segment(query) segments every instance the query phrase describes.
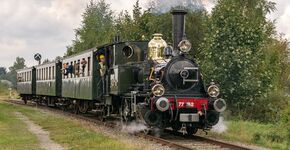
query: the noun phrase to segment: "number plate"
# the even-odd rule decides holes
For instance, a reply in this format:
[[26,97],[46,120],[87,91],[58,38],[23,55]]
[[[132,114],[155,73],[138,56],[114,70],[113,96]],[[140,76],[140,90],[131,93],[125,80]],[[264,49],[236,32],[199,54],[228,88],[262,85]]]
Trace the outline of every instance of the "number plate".
[[197,114],[180,114],[180,120],[179,118],[180,122],[199,122],[199,115]]

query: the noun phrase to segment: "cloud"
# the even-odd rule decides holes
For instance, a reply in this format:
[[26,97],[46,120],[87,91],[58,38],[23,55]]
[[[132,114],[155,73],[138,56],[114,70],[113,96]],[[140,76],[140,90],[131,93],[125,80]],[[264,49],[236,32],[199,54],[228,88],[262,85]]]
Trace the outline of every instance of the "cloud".
[[[41,53],[44,59],[46,58],[53,59],[57,56],[62,56],[66,50],[66,46],[70,44],[72,39],[74,39],[74,30],[80,26],[82,17],[81,16],[84,11],[89,0],[1,0],[0,3],[0,61],[0,66],[8,67],[12,65],[16,57],[20,56],[25,58],[28,66],[35,65],[37,61],[34,61],[33,56],[36,53]],[[289,25],[290,13],[290,1],[280,0],[276,0],[278,10],[268,17],[277,19],[277,30],[286,34],[286,37],[290,38],[290,29]],[[106,0],[107,3],[111,4],[111,8],[115,11],[116,14],[122,10],[128,10],[132,15],[133,4],[137,1],[133,0]],[[201,0],[207,10],[210,11],[214,5],[214,0]],[[140,5],[145,8],[149,0],[140,0]]]
[[[10,67],[17,56],[24,57],[28,66],[35,65],[37,61],[34,61],[33,56],[36,53],[41,53],[44,58],[54,59],[57,56],[63,56],[66,50],[66,46],[70,44],[72,39],[74,39],[74,30],[80,26],[82,17],[81,16],[85,9],[89,0],[20,0],[1,0],[0,3],[0,53],[1,51],[0,60],[0,66]],[[116,12],[119,12],[123,9],[129,9],[131,12],[133,4],[132,1],[122,0],[106,0]]]
[[274,13],[270,14],[268,18],[274,20],[276,20],[276,24],[277,32],[280,33],[284,34],[286,39],[290,40],[290,6],[290,1],[280,0],[274,0],[272,1],[276,2],[276,6],[277,10]]
[[0,66],[4,66],[7,67],[12,65],[16,57],[20,56],[25,58],[29,66],[36,63],[33,59],[33,55],[38,52],[42,54],[44,58],[54,59],[56,56],[61,55],[61,56],[65,53],[66,47],[74,37],[73,29],[78,27],[81,22],[81,15],[86,6],[86,1],[80,0],[70,1],[72,0],[47,0],[43,1],[33,0],[2,0],[0,3],[0,22],[1,20],[0,29],[0,50],[2,53],[0,56]]

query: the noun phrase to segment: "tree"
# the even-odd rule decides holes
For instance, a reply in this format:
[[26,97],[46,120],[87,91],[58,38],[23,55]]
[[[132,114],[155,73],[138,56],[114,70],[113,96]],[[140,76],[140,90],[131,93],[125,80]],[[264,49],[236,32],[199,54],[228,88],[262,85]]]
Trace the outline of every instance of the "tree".
[[25,63],[25,59],[21,57],[17,57],[15,62],[14,62],[13,66],[9,67],[9,72],[7,73],[5,79],[11,82],[12,82],[13,85],[16,86],[17,80],[16,78],[17,76],[16,70],[22,69],[26,67]]
[[25,68],[26,67],[25,63],[25,59],[21,57],[17,57],[15,62],[14,62],[13,66],[9,67],[10,72],[16,71],[16,70]]
[[[269,58],[265,52],[267,45],[272,42],[272,38],[274,33],[273,25],[266,20],[266,15],[275,9],[274,4],[265,0],[219,0],[216,6],[212,11],[212,15],[206,24],[208,25],[207,33],[205,34],[204,41],[199,51],[198,58],[200,64],[207,82],[208,83],[212,80],[220,84],[222,90],[222,94],[229,104],[232,111],[237,113],[247,108],[254,106],[258,99],[267,97],[269,93],[273,88],[273,84],[276,80],[274,79],[276,73],[269,63]],[[279,59],[273,59],[273,64],[278,64]],[[279,71],[282,68],[277,67]]]
[[48,59],[44,59],[44,62],[43,60],[42,64],[46,64],[52,62]]
[[142,9],[139,4],[139,0],[137,0],[135,4],[133,6],[134,10],[133,8],[133,18],[135,21],[139,19],[142,14],[141,9],[142,11]]
[[167,0],[165,4],[163,0],[150,0],[147,4],[147,6],[153,13],[160,14],[169,12],[172,8],[179,6],[183,6],[184,7],[190,11],[204,10],[204,7],[202,3],[202,0],[171,0]]
[[0,79],[4,77],[5,76],[7,72],[5,67],[0,67]]
[[75,53],[89,49],[93,47],[107,43],[108,43],[112,40],[114,32],[113,23],[113,12],[110,8],[110,5],[105,3],[105,0],[99,0],[95,2],[94,0],[91,0],[82,16],[83,18],[82,25],[79,29],[75,29],[75,36],[76,34],[75,40],[72,41],[72,45],[68,46],[67,47],[67,51],[66,55],[70,55]]
[[64,58],[60,56],[56,56],[54,60],[55,61],[60,61]]

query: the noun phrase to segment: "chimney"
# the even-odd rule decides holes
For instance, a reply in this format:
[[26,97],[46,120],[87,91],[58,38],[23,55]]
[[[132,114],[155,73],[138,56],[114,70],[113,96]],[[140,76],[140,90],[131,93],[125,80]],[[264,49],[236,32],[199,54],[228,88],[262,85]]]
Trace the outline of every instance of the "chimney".
[[186,12],[185,10],[181,8],[176,8],[178,9],[174,9],[171,11],[173,24],[172,26],[173,28],[172,32],[173,31],[172,35],[173,37],[173,46],[174,50],[176,50],[178,49],[178,45],[181,40],[182,42],[182,40],[185,35],[185,15],[187,14],[187,10]]

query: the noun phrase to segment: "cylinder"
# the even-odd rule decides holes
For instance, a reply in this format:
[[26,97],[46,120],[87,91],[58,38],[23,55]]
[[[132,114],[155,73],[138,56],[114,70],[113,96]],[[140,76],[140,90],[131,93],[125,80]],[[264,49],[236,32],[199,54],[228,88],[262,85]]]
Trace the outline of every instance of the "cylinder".
[[188,13],[183,9],[175,9],[171,11],[172,17],[172,23],[173,23],[172,27],[173,45],[174,50],[178,50],[178,45],[180,41],[182,41],[183,38],[185,34],[185,15]]

